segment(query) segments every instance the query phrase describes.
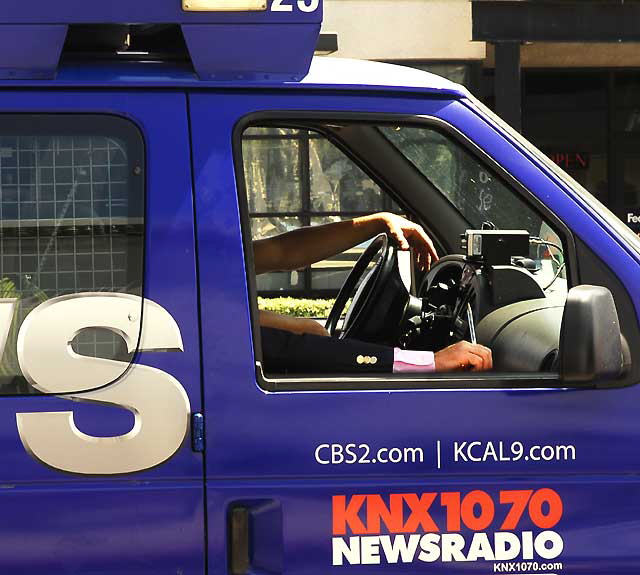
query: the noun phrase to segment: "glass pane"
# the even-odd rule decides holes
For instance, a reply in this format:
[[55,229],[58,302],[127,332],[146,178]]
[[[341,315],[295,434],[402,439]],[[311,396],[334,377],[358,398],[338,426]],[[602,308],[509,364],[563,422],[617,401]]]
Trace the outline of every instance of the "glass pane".
[[637,72],[620,72],[616,74],[614,97],[615,107],[615,122],[614,126],[616,131],[640,134],[640,79]]
[[[118,138],[97,134],[92,136],[60,135],[5,135],[0,138],[0,298],[16,298],[18,302],[0,368],[0,393],[34,392],[22,377],[17,358],[16,345],[19,328],[26,316],[41,303],[57,296],[85,292],[119,292],[140,294],[142,281],[143,221],[142,192],[131,180],[127,144]],[[121,337],[106,331],[89,329],[81,332],[72,344],[73,350],[84,355],[125,360],[130,359]]]
[[286,138],[281,134],[267,138],[263,137],[257,139],[245,138],[243,142],[243,157],[249,207],[250,213],[284,212],[297,211],[302,208],[301,195],[300,152],[300,145],[297,139]]
[[339,211],[356,212],[375,212],[383,209],[383,197],[380,188],[352,161],[330,142],[323,138],[312,138],[309,143],[309,159],[311,194],[311,210],[317,212],[335,212]]
[[601,200],[606,201],[609,187],[608,176],[607,131],[608,114],[607,91],[607,78],[605,74],[589,72],[568,74],[555,72],[530,72],[525,75],[526,88],[523,110],[523,133],[565,171]]
[[[370,242],[368,241],[325,260],[316,263],[311,266],[311,279],[312,289],[319,290],[333,290],[337,293],[343,284],[346,278],[360,256]],[[311,225],[320,225],[347,218],[337,216],[325,216],[323,217],[315,217],[311,219]]]
[[[277,272],[262,274],[257,277],[257,288],[259,293],[265,292],[282,291],[298,291],[304,289],[304,271],[295,271]],[[252,236],[254,240],[263,239],[277,235],[299,228],[302,224],[300,219],[296,217],[277,217],[265,218],[251,217]]]
[[245,131],[243,135],[245,138],[256,137],[258,138],[263,137],[281,137],[285,136],[292,137],[299,137],[300,133],[300,130],[287,128],[275,127],[248,127]]
[[[546,222],[513,191],[496,178],[494,174],[463,148],[442,134],[430,128],[402,127],[380,127],[382,132],[460,212],[474,229],[480,229],[484,222],[490,222],[499,229],[527,230],[531,236],[540,238],[537,243],[532,242],[529,257],[537,262],[539,272],[536,276],[542,287],[546,287],[556,274],[564,278],[564,261],[559,237]],[[553,287],[557,288],[562,283],[554,282]]]
[[622,198],[621,215],[624,222],[636,233],[640,235],[640,134],[636,135],[630,135],[620,135],[618,139],[620,143],[620,160],[622,171],[621,178],[622,192],[621,194]]
[[514,194],[471,155],[439,132],[412,127],[392,128],[382,127],[382,131],[407,157],[456,207],[475,229],[480,229],[483,223],[489,221],[502,229],[526,229],[535,236],[539,233],[541,219],[536,213],[526,207]]
[[302,226],[301,218],[295,217],[284,217],[275,216],[271,217],[251,217],[251,228],[253,240],[257,240],[275,236],[286,232],[294,230]]

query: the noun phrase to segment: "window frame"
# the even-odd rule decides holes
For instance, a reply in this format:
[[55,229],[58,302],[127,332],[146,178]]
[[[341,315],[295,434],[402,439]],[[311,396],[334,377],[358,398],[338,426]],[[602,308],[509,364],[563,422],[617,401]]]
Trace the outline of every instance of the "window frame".
[[[4,130],[10,132],[10,136],[27,137],[49,136],[54,137],[92,137],[119,138],[127,145],[127,165],[134,168],[129,173],[127,184],[128,199],[137,198],[136,203],[128,206],[125,226],[131,225],[131,210],[134,205],[139,208],[141,232],[139,250],[139,254],[135,262],[126,262],[127,285],[131,284],[132,275],[131,270],[135,267],[140,269],[139,282],[141,309],[136,350],[132,353],[127,367],[123,368],[123,373],[135,361],[138,351],[142,328],[142,304],[145,287],[146,267],[147,212],[148,192],[147,186],[148,176],[147,146],[142,127],[133,118],[112,113],[86,111],[88,112],[60,112],[0,113],[0,138],[5,136]],[[0,385],[0,398],[49,396],[56,394],[44,393],[30,385],[24,376],[20,374],[13,377],[21,380],[17,388],[25,387],[26,391],[15,393],[6,393]],[[54,218],[42,218],[51,221],[57,226],[59,221],[54,208]],[[88,293],[85,291],[72,291],[73,294]],[[69,295],[68,291],[52,297]],[[105,291],[105,293],[131,293],[123,292]],[[34,222],[40,221],[35,217]]]
[[[460,146],[487,168],[493,177],[497,178],[551,225],[560,236],[565,252],[568,288],[579,284],[576,246],[572,231],[541,200],[462,132],[442,119],[427,115],[403,115],[384,113],[336,112],[309,112],[275,110],[250,113],[242,118],[233,129],[232,142],[244,254],[252,335],[256,365],[256,379],[260,388],[268,392],[367,391],[521,389],[547,388],[552,389],[588,388],[592,386],[562,381],[559,373],[540,373],[532,374],[519,372],[489,373],[437,373],[357,375],[336,373],[329,376],[299,375],[274,377],[264,373],[262,362],[262,350],[257,301],[257,289],[246,184],[244,177],[242,138],[248,128],[266,125],[275,125],[315,130],[322,133],[361,168],[378,186],[404,209],[408,203],[403,198],[397,197],[367,164],[321,129],[319,123],[341,122],[346,123],[402,125],[435,129]],[[418,173],[418,168],[411,166]]]

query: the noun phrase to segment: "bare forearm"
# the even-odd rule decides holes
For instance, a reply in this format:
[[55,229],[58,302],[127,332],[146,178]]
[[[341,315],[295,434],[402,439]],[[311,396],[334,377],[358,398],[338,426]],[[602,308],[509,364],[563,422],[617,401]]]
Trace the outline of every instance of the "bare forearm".
[[287,331],[299,334],[303,334],[308,333],[323,336],[329,335],[325,328],[318,322],[309,318],[300,318],[282,315],[272,312],[264,310],[260,310],[260,323],[261,327],[265,327]]
[[275,271],[300,269],[344,251],[367,240],[379,233],[384,232],[387,228],[384,221],[384,213],[356,218],[351,220],[310,227],[306,227],[265,240],[261,240],[254,243],[255,260],[257,274]]

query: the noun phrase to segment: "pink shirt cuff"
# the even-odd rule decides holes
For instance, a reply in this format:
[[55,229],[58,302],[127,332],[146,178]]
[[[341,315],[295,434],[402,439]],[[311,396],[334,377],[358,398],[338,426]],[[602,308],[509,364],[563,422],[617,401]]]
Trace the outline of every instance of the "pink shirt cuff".
[[394,348],[394,354],[393,373],[428,372],[435,372],[435,360],[434,353],[430,351],[403,350],[398,348]]

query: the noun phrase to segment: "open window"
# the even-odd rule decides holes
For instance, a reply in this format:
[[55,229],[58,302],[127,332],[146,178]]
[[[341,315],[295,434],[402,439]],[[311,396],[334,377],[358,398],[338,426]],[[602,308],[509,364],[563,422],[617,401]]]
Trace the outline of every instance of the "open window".
[[[438,121],[422,120],[400,124],[379,119],[353,121],[298,119],[287,121],[270,119],[249,124],[240,131],[247,212],[245,227],[251,222],[252,242],[297,228],[384,211],[397,212],[422,225],[437,246],[442,259],[429,270],[421,270],[413,258],[399,254],[392,239],[372,237],[305,269],[289,268],[269,277],[258,277],[255,282],[258,307],[265,308],[273,296],[285,295],[291,304],[270,308],[286,315],[311,315],[330,330],[332,337],[345,341],[357,340],[382,347],[437,351],[460,340],[476,341],[493,349],[494,370],[483,374],[431,373],[408,377],[388,372],[344,373],[336,360],[336,371],[305,369],[298,361],[293,369],[270,369],[269,359],[261,355],[259,336],[255,354],[270,381],[311,381],[317,389],[342,388],[470,386],[497,387],[513,384],[514,378],[523,385],[559,382],[559,352],[564,309],[571,282],[572,258],[570,237],[562,223],[523,188],[463,138]],[[257,312],[254,330],[259,333]]]

